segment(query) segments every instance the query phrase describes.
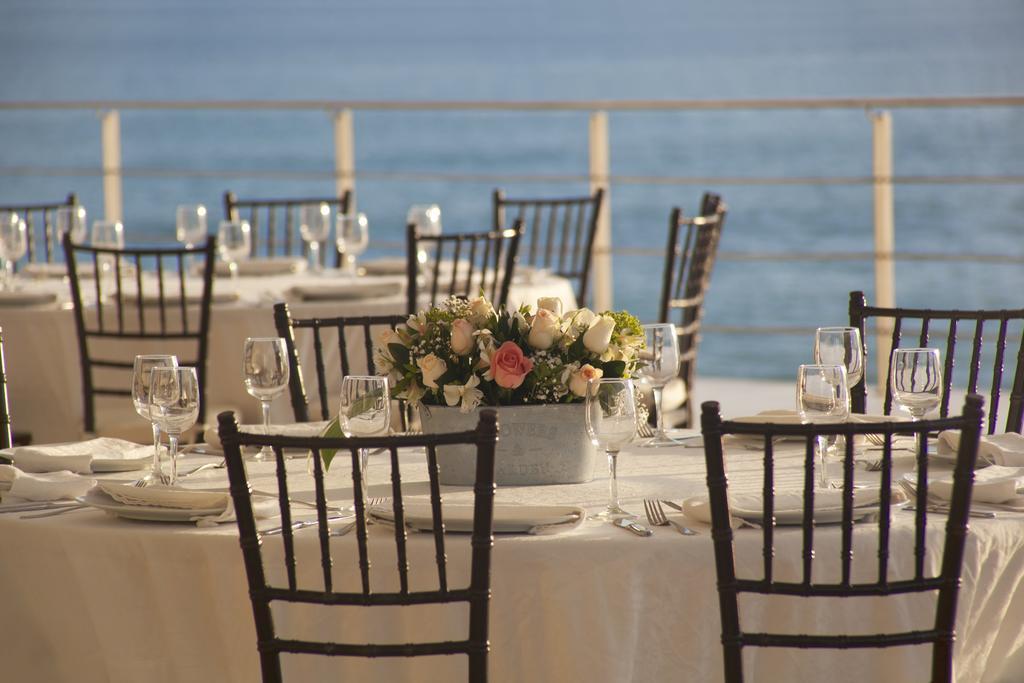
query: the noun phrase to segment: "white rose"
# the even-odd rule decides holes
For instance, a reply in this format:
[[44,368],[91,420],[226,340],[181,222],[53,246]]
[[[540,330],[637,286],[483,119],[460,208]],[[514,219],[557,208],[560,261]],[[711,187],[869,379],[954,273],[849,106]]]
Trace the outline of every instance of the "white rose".
[[431,353],[417,360],[417,364],[423,376],[423,384],[427,387],[434,389],[438,388],[436,381],[447,369],[446,363],[434,354]]
[[594,318],[583,337],[584,346],[590,351],[597,354],[602,354],[608,348],[615,325],[615,320],[611,316],[605,315]]
[[479,324],[485,323],[492,317],[496,315],[493,307],[489,301],[481,295],[470,300],[470,304],[471,318]]
[[573,311],[571,311],[563,316],[567,319],[572,321],[572,325],[587,329],[597,316],[594,312],[587,308],[583,308]]
[[556,335],[559,331],[559,320],[554,313],[547,309],[541,308],[537,312],[533,319],[528,338],[528,343],[534,348],[542,350],[548,349],[553,345]]
[[551,312],[556,316],[560,318],[562,314],[562,309],[563,305],[561,299],[557,297],[542,297],[537,300],[537,306],[538,310],[547,310]]
[[475,345],[474,334],[475,329],[471,323],[464,319],[460,318],[453,321],[451,333],[451,348],[454,353],[461,356],[468,355],[473,349]]
[[570,375],[569,385],[570,391],[577,396],[584,397],[587,391],[588,381],[592,379],[596,380],[603,377],[603,370],[595,368],[589,364],[585,364]]

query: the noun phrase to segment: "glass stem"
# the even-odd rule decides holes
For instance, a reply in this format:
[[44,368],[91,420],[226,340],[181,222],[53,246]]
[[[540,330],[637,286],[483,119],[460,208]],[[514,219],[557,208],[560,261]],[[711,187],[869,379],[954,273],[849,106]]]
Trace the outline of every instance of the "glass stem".
[[663,387],[659,386],[654,386],[653,391],[656,415],[656,428],[658,437],[665,437],[664,419],[662,407],[663,395]]
[[617,483],[617,459],[618,451],[607,451],[608,461],[609,483],[609,502],[608,509],[611,511],[617,511],[619,508],[619,499]]
[[829,488],[829,481],[826,470],[826,458],[827,444],[826,437],[822,436],[816,437],[817,457],[819,471],[818,472],[818,484],[819,488]]
[[160,459],[160,427],[156,422],[152,422],[152,427],[154,447],[154,455],[152,472],[154,477],[159,480],[161,478],[162,470]]
[[309,244],[309,255],[311,263],[311,272],[320,272],[319,241],[315,240],[311,240]]
[[176,462],[179,438],[179,434],[168,432],[169,448],[169,457],[170,471],[169,482],[171,486],[175,486],[177,482],[177,462]]

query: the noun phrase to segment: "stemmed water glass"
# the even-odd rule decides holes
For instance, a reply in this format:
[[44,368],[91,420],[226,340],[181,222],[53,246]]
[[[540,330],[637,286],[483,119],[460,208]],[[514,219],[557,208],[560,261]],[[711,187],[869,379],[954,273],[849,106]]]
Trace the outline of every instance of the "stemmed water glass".
[[363,213],[357,213],[353,215],[338,214],[337,218],[336,241],[337,250],[343,255],[343,272],[354,275],[356,271],[356,258],[365,251],[369,243],[368,226],[367,216]]
[[302,205],[299,212],[299,226],[300,234],[308,246],[312,273],[323,273],[323,265],[321,257],[321,245],[328,237],[330,229],[330,206],[326,203]]
[[[421,235],[438,236],[442,234],[441,215],[441,210],[438,204],[431,204],[427,205],[412,205],[407,214],[407,224],[416,225]],[[428,258],[427,250],[421,247],[417,255],[418,261],[422,264],[427,262]]]
[[152,472],[141,480],[148,483],[162,483],[164,479],[160,461],[160,427],[158,421],[152,415],[149,401],[152,376],[152,369],[157,367],[174,368],[178,366],[177,357],[172,355],[137,355],[134,360],[132,383],[132,399],[136,412],[145,419],[151,422],[153,434],[154,454]]
[[814,359],[816,364],[838,364],[846,367],[848,388],[852,389],[860,382],[864,375],[864,359],[863,346],[860,331],[857,327],[821,327],[816,330],[814,352]]
[[25,222],[16,212],[1,212],[0,217],[0,257],[3,261],[3,285],[0,289],[9,290],[14,288],[14,265],[27,251],[27,231]]
[[221,259],[228,264],[230,274],[233,280],[238,278],[238,262],[246,260],[250,256],[251,246],[251,231],[250,224],[246,221],[221,221],[218,231],[218,251]]
[[920,420],[930,411],[937,407],[941,399],[943,384],[939,349],[919,348],[896,349],[893,353],[891,365],[891,390],[893,400],[909,412],[915,421]]
[[79,205],[58,207],[55,212],[55,226],[58,242],[62,240],[64,234],[70,234],[72,241],[77,244],[83,242],[86,236],[87,216],[86,208]]
[[199,388],[195,367],[154,367],[151,371],[149,401],[151,417],[168,437],[170,466],[169,485],[174,486],[177,482],[177,464],[176,460],[180,434],[195,425],[199,409]]
[[[342,382],[339,412],[339,425],[342,431],[347,437],[360,436],[371,436],[387,432],[390,425],[390,395],[387,377],[350,375],[345,377]],[[360,449],[363,491],[365,495],[366,485],[367,449]]]
[[595,446],[604,450],[608,458],[609,480],[609,501],[606,509],[594,516],[598,519],[613,520],[626,517],[636,518],[620,507],[617,483],[617,457],[620,450],[634,439],[637,427],[637,414],[633,382],[629,379],[601,379],[588,381],[585,403],[585,420],[587,432]]
[[[834,423],[845,422],[849,415],[849,393],[845,366],[837,364],[809,364],[799,366],[796,399],[797,409],[803,423]],[[829,484],[825,466],[826,438],[820,435],[815,441],[816,459],[818,463],[818,487],[827,488]]]
[[644,325],[645,347],[639,354],[641,362],[638,372],[639,377],[653,388],[657,425],[656,435],[644,443],[646,447],[676,446],[682,443],[670,437],[665,432],[663,405],[663,389],[679,373],[680,363],[678,340],[675,325],[668,323]]
[[[248,338],[245,343],[243,354],[243,370],[247,392],[260,401],[262,410],[264,433],[269,434],[271,404],[274,398],[285,390],[288,385],[290,372],[285,341],[283,338]],[[273,457],[273,450],[266,444],[254,458],[259,462]]]
[[188,248],[192,248],[203,241],[207,235],[207,211],[205,206],[201,204],[195,205],[179,205],[176,209],[176,239]]
[[[123,224],[119,221],[97,220],[92,223],[91,243],[93,247],[119,250],[124,249],[125,243],[124,229]],[[115,258],[108,254],[99,254],[97,258],[98,273],[96,277],[113,276]]]

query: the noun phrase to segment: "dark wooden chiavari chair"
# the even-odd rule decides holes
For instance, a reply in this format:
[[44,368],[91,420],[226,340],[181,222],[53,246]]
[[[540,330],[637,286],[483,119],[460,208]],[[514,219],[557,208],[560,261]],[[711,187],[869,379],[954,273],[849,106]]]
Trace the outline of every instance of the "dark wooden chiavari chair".
[[[434,305],[441,299],[453,296],[474,297],[482,290],[496,308],[507,303],[509,290],[518,260],[519,245],[523,232],[522,222],[517,220],[512,228],[482,232],[451,233],[439,235],[423,235],[415,225],[407,226],[407,310],[411,315],[424,306],[419,302],[421,291],[429,291],[428,307]],[[424,276],[426,283],[421,288],[419,278]]]
[[[80,356],[84,407],[84,427],[87,432],[96,432],[96,396],[130,396],[130,376],[135,355],[142,352],[139,346],[163,342],[175,348],[186,347],[191,356],[177,353],[180,366],[195,366],[201,391],[198,424],[205,422],[206,371],[214,268],[216,260],[216,239],[211,237],[203,246],[192,248],[102,248],[73,244],[70,235],[64,235],[64,247],[73,301]],[[198,292],[186,287],[190,262],[194,257],[202,260],[202,289]],[[97,305],[83,305],[85,289],[91,289]],[[119,376],[112,387],[104,381],[115,382],[110,375],[111,370]],[[83,277],[84,265],[93,271]],[[105,380],[98,379],[98,370],[103,373]],[[93,348],[100,345],[104,348],[99,352]]]
[[718,194],[706,193],[702,196],[700,214],[688,219],[678,207],[671,210],[658,322],[676,324],[681,363],[679,376],[684,385],[683,402],[671,409],[683,408],[684,416],[681,426],[692,427],[694,414],[692,398],[705,295],[708,288],[727,211],[726,205]]
[[309,329],[313,338],[314,363],[321,420],[329,420],[336,413],[329,406],[329,388],[334,387],[329,380],[325,359],[327,349],[322,332],[329,331],[332,338],[336,335],[340,366],[340,374],[334,375],[339,379],[352,373],[350,337],[345,333],[351,331],[361,337],[360,348],[365,355],[365,364],[360,366],[356,374],[377,374],[373,355],[374,333],[386,328],[393,329],[405,322],[408,316],[395,315],[298,318],[292,317],[288,305],[282,302],[274,305],[274,320],[278,336],[285,339],[290,367],[289,391],[296,422],[310,422],[309,402],[295,337],[295,329]]
[[[475,430],[444,434],[339,439],[289,437],[239,432],[232,412],[218,415],[220,440],[223,444],[256,627],[263,681],[269,683],[282,681],[281,653],[326,656],[363,657],[408,657],[463,654],[469,656],[469,681],[476,683],[487,681],[488,639],[494,484],[494,453],[498,430],[495,410],[483,410]],[[332,568],[341,564],[332,553],[321,451],[336,450],[335,458],[351,459],[353,491],[364,491],[364,475],[358,449],[387,449],[391,470],[391,507],[394,515],[393,536],[396,549],[399,590],[372,590],[368,549],[368,517],[363,495],[354,495],[355,530],[361,591],[337,591]],[[356,605],[368,608],[379,607],[468,604],[468,637],[461,640],[381,644],[361,644],[283,639],[276,634],[271,606],[272,602],[330,606]],[[465,588],[448,586],[448,564],[436,448],[448,444],[475,444],[477,455],[469,585]],[[407,542],[398,448],[425,447],[433,525],[432,533],[438,584],[437,590],[411,590],[410,584]],[[256,528],[249,486],[240,448],[255,445],[271,445],[275,456],[287,585],[273,585],[267,580],[261,538]],[[289,499],[289,478],[282,449],[297,448],[312,451],[318,538],[318,559],[322,572],[322,588],[300,587],[297,578],[297,558]],[[374,543],[383,542],[384,533],[374,535]]]
[[0,206],[0,212],[9,211],[17,213],[26,223],[27,241],[26,259],[29,263],[55,263],[60,252],[60,237],[57,232],[55,213],[58,208],[78,205],[77,195],[70,193],[64,201],[51,203],[19,205],[6,205]]
[[[1020,432],[1024,421],[1024,334],[1024,309],[1006,310],[953,310],[901,308],[885,308],[867,305],[863,291],[851,292],[849,306],[850,326],[860,328],[864,350],[864,358],[868,359],[869,320],[883,336],[887,334],[892,349],[901,348],[904,333],[917,332],[910,345],[939,348],[944,358],[943,387],[940,415],[945,418],[948,413],[958,350],[957,341],[960,325],[972,326],[967,385],[968,393],[979,393],[983,365],[989,368],[991,381],[988,393],[988,413],[987,434],[995,433],[997,426],[1007,350],[1016,358],[1004,427],[1006,432]],[[852,411],[862,413],[866,411],[866,388],[867,372],[865,377],[851,389]],[[883,412],[888,415],[892,408],[891,376],[887,373]],[[986,322],[997,331],[994,343],[986,344],[983,335]],[[1008,349],[1011,329],[1013,333],[1021,337],[1017,346]],[[985,360],[983,350],[992,355]]]
[[10,448],[14,443],[7,388],[6,364],[3,351],[3,332],[0,328],[0,449]]
[[[722,627],[726,683],[743,683],[742,649],[746,647],[821,648],[831,649],[874,648],[932,644],[932,683],[952,682],[956,607],[984,404],[983,397],[973,394],[967,397],[962,416],[914,422],[904,422],[783,425],[721,421],[718,402],[702,403],[702,423]],[[924,593],[938,591],[932,628],[879,634],[834,634],[770,633],[744,630],[741,626],[738,597],[741,593],[808,598],[860,598]],[[761,578],[737,577],[722,437],[730,434],[758,438],[764,443],[763,470],[763,518],[762,537]],[[780,580],[775,576],[774,437],[795,437],[805,441],[805,466],[803,496],[801,580]],[[863,582],[853,579],[854,436],[870,434],[883,436],[878,517],[877,579]],[[818,435],[843,435],[846,441],[842,485],[842,519],[839,526],[841,575],[836,581],[815,580],[814,559],[822,557],[821,545],[815,549],[815,532],[836,534],[834,525],[818,531],[813,517],[817,478],[814,443]],[[937,576],[926,573],[926,532],[928,509],[928,433],[948,429],[960,429],[961,435],[955,466],[953,489]],[[916,467],[917,481],[913,535],[913,576],[891,576],[890,559],[893,553],[902,553],[902,546],[891,549],[894,433],[917,435]]]
[[[348,214],[351,200],[351,192],[347,191],[339,197],[289,199],[240,199],[231,191],[224,194],[224,212],[228,220],[247,220],[251,228],[251,253],[253,257],[291,256],[306,255],[306,248],[299,231],[299,219],[297,213],[300,206],[324,203],[330,205],[335,214]],[[341,265],[341,255],[332,244],[325,253],[335,253],[334,267]]]
[[493,227],[497,230],[508,226],[510,221],[523,221],[526,243],[522,249],[521,258],[524,265],[539,268],[549,268],[556,274],[575,281],[578,306],[585,306],[589,287],[589,278],[593,257],[594,242],[604,194],[600,188],[591,195],[561,198],[527,199],[508,199],[502,190],[496,189],[493,194]]

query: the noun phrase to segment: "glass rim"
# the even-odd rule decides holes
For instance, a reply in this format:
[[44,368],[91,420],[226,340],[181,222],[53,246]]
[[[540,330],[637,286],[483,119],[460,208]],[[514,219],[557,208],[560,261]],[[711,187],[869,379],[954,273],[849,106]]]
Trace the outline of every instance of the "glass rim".
[[666,323],[654,323],[642,324],[641,327],[643,329],[651,329],[663,327],[669,327],[674,329],[676,327],[674,323],[668,322]]
[[389,377],[382,375],[347,375],[342,378],[343,382],[350,379],[368,380],[383,381],[387,381]]
[[174,354],[136,354],[135,359],[144,359],[167,358],[172,358],[177,360],[177,356]]
[[860,332],[860,328],[853,326],[823,326],[816,328],[816,332],[826,331],[830,332],[835,331],[853,331]]
[[282,341],[282,342],[287,341],[283,337],[266,337],[246,337],[246,343],[260,341],[275,341],[273,342]]
[[906,353],[915,352],[913,353],[928,352],[941,353],[940,349],[932,347],[900,347],[893,349],[894,356],[897,353]]

